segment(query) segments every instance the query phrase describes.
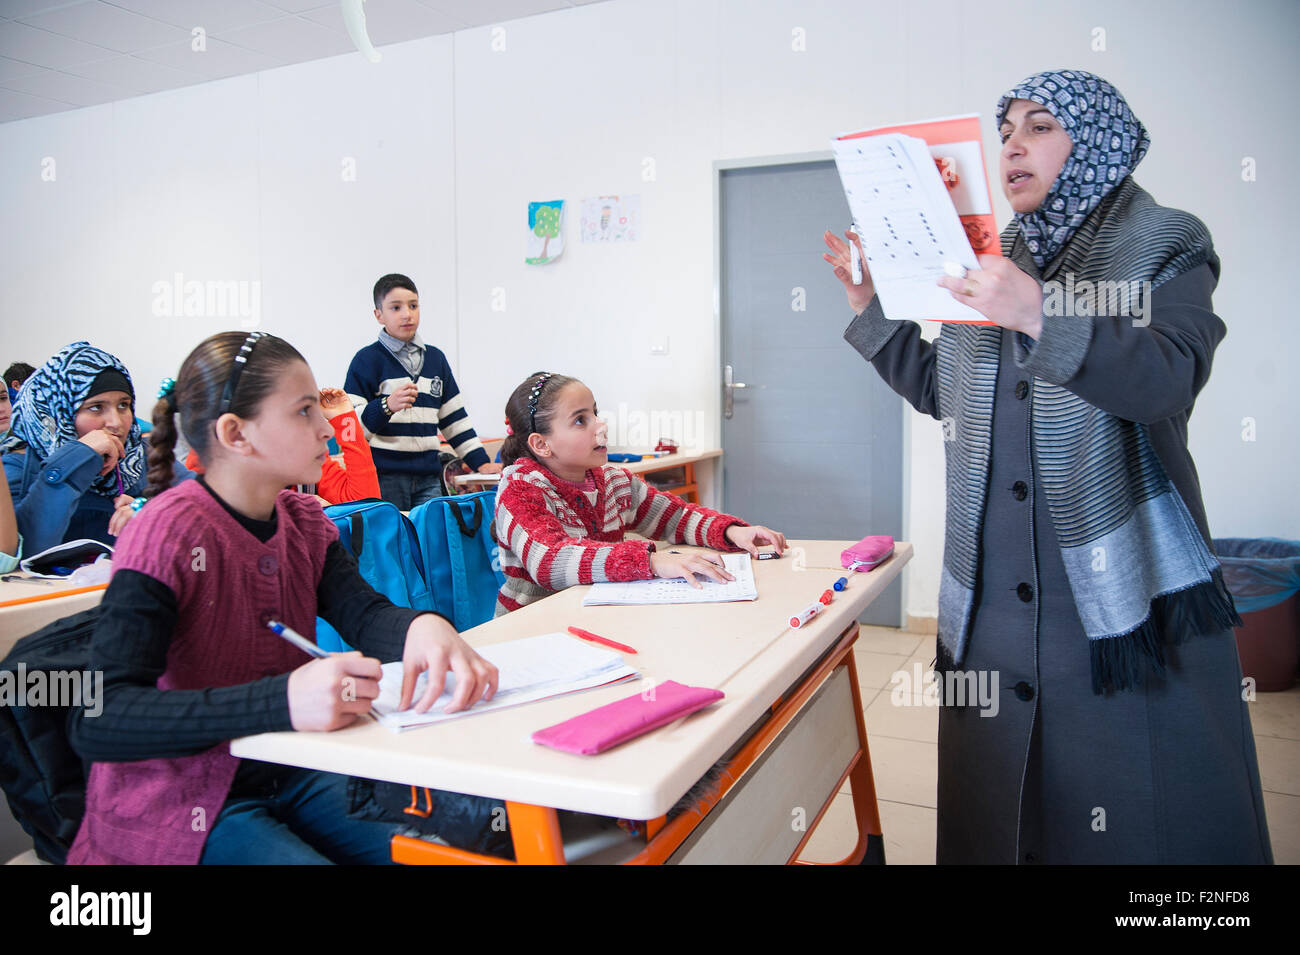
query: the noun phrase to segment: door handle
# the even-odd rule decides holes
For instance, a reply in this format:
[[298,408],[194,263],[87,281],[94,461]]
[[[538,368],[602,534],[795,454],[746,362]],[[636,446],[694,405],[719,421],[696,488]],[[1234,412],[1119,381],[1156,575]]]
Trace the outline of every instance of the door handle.
[[728,419],[732,418],[734,413],[734,390],[748,388],[746,383],[734,381],[733,367],[727,363],[724,367],[724,417]]

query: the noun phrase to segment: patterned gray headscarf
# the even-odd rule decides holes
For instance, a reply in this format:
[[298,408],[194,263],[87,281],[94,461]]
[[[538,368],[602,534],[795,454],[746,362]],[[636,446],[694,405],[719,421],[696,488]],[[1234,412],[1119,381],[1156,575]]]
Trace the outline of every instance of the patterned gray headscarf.
[[1047,108],[1070,136],[1075,145],[1039,208],[1028,213],[1015,213],[1029,250],[1040,270],[1052,261],[1087,217],[1116,186],[1134,170],[1149,148],[1151,139],[1120,93],[1110,83],[1090,73],[1075,70],[1041,72],[1026,79],[1001,96],[996,108],[996,121],[999,128],[1013,99],[1031,100]]

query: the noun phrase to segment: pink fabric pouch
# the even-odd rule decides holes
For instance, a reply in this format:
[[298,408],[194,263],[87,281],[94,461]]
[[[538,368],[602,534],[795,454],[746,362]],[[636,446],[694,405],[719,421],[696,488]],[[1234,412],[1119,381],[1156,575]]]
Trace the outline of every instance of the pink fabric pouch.
[[588,755],[602,752],[705,707],[724,696],[720,690],[682,685],[673,681],[666,681],[654,687],[650,700],[640,693],[601,707],[536,732],[532,736],[533,742],[566,752]]
[[895,542],[892,536],[883,535],[865,537],[856,544],[842,552],[841,557],[842,567],[859,571],[869,571],[893,554]]

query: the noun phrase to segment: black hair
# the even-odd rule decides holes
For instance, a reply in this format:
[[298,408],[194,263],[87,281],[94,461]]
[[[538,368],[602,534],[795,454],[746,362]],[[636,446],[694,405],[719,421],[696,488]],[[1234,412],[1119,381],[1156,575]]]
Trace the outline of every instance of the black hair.
[[[208,456],[215,434],[215,422],[220,416],[223,393],[232,374],[235,358],[250,336],[246,332],[232,331],[212,335],[199,344],[183,362],[172,393],[159,399],[152,413],[153,430],[150,434],[147,496],[151,497],[169,487],[173,480],[173,464],[178,434],[183,433],[186,440],[202,461]],[[306,363],[303,357],[290,343],[274,336],[266,335],[258,339],[248,356],[227,411],[242,418],[254,418],[261,403],[274,389],[285,367],[296,361]],[[178,412],[181,417],[178,430],[175,417]]]
[[387,294],[394,289],[406,289],[418,295],[418,290],[412,280],[403,274],[391,273],[383,276],[376,281],[373,290],[374,305],[376,309],[382,308],[382,303]]
[[[568,376],[537,371],[530,375],[512,392],[505,409],[506,422],[511,432],[501,447],[501,462],[506,465],[514,464],[521,458],[537,459],[528,445],[528,436],[534,432],[544,435],[550,434],[554,410],[555,400],[564,387],[579,380]],[[531,402],[534,389],[537,389],[535,405]]]
[[36,370],[33,366],[24,362],[15,362],[8,367],[4,372],[4,383],[6,387],[12,387],[15,380],[21,385]]

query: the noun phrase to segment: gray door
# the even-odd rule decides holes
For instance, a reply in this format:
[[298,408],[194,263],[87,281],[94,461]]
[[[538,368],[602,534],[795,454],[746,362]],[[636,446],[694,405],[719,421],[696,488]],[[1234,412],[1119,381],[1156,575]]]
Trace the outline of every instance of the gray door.
[[[825,228],[842,232],[851,219],[832,160],[723,170],[720,174],[720,294],[723,370],[730,364],[735,381],[747,386],[733,390],[732,417],[723,416],[723,506],[727,511],[781,531],[789,537],[811,539],[858,539],[869,534],[902,535],[902,401],[841,337],[852,317],[841,286],[821,257]],[[861,621],[886,626],[901,626],[901,582],[898,578],[866,612]]]

